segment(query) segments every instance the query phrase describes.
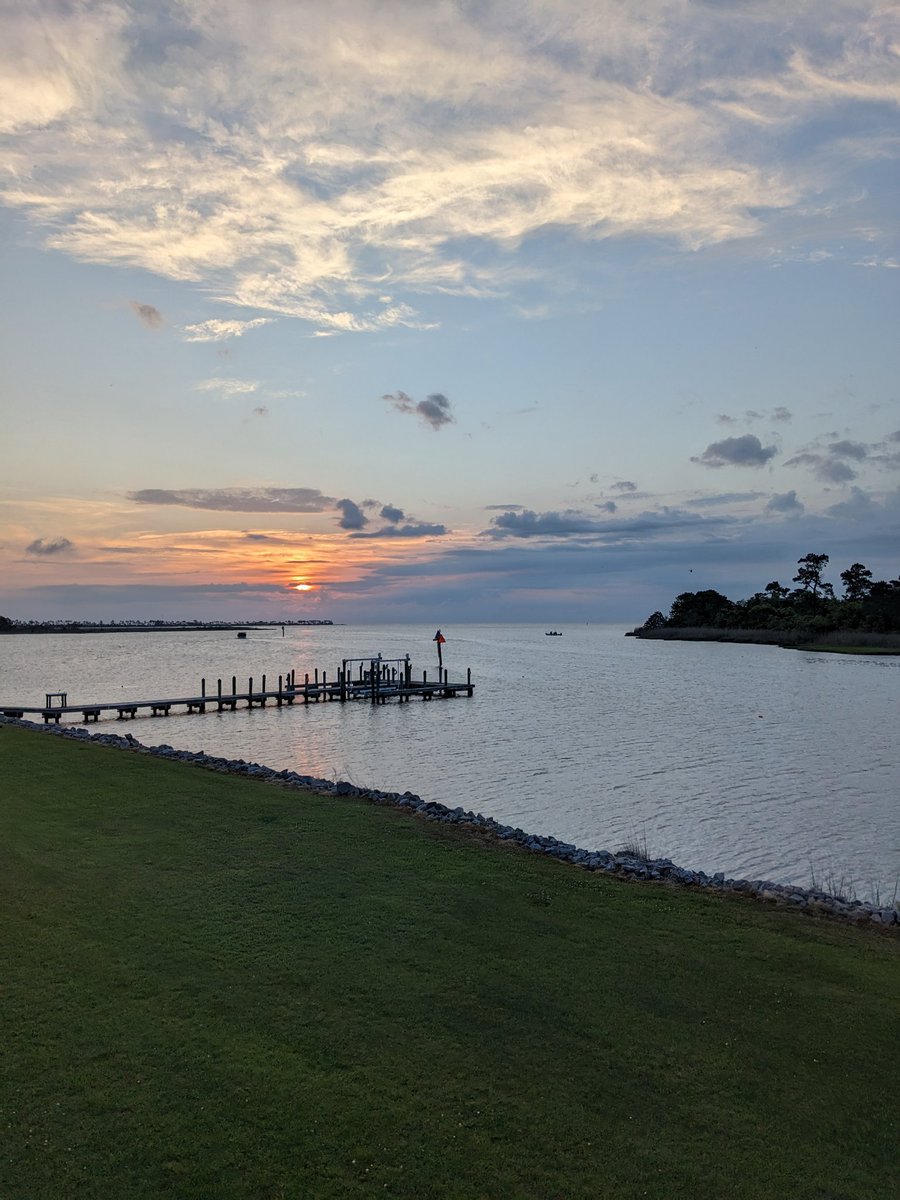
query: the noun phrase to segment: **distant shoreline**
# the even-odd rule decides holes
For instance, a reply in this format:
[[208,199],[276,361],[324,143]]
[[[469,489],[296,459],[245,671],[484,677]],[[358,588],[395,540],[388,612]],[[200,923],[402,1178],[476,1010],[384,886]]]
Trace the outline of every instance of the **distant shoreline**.
[[46,634],[86,634],[184,632],[207,631],[245,631],[286,627],[333,626],[332,620],[294,620],[289,621],[231,622],[173,622],[101,624],[85,623],[38,623],[23,625],[0,625],[0,634],[13,635]]
[[849,630],[838,630],[812,638],[801,634],[792,636],[792,631],[783,629],[761,629],[719,628],[711,626],[685,627],[640,628],[627,632],[625,636],[648,640],[675,640],[770,645],[786,649],[807,650],[819,652],[900,655],[900,634]]

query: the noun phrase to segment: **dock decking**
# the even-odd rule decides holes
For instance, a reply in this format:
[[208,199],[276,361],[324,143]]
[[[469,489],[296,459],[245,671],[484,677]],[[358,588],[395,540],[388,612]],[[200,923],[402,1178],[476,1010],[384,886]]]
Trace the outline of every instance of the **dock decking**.
[[238,707],[263,707],[272,702],[279,707],[324,702],[364,701],[382,705],[393,698],[402,703],[413,699],[453,698],[461,694],[472,697],[474,689],[469,668],[465,680],[450,680],[447,669],[439,670],[436,679],[429,680],[427,672],[423,672],[421,680],[413,680],[409,659],[385,660],[378,656],[368,659],[347,659],[330,682],[325,672],[305,675],[301,683],[297,682],[295,672],[278,676],[277,688],[267,688],[267,676],[263,674],[258,689],[250,677],[246,690],[238,691],[236,676],[231,678],[231,690],[223,689],[222,679],[217,680],[215,691],[208,691],[204,678],[199,695],[140,700],[123,700],[84,704],[69,704],[66,692],[47,693],[45,706],[12,705],[0,707],[0,713],[7,718],[19,719],[38,715],[46,723],[59,723],[63,717],[80,716],[83,723],[98,722],[102,715],[114,715],[119,720],[133,719],[140,713],[153,717],[168,716],[173,708],[189,713],[236,711]]

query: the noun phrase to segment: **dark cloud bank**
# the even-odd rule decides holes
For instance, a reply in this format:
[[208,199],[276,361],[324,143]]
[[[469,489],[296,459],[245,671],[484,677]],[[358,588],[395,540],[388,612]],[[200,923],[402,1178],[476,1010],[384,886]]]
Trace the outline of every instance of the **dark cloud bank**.
[[338,501],[336,507],[343,513],[338,527],[348,531],[351,538],[362,539],[408,539],[444,536],[448,531],[444,525],[419,522],[407,518],[403,510],[391,504],[381,506],[379,516],[388,523],[372,530],[364,531],[370,523],[369,518],[362,512],[363,507],[379,507],[376,501],[364,501],[362,506],[346,498]]
[[537,513],[531,510],[508,512],[494,518],[484,535],[496,539],[513,537],[518,538],[565,538],[587,536],[613,541],[623,537],[634,538],[643,537],[665,531],[672,532],[687,529],[706,528],[733,523],[734,518],[726,515],[708,516],[672,508],[664,508],[659,510],[643,512],[632,517],[608,520],[586,516],[574,510]]

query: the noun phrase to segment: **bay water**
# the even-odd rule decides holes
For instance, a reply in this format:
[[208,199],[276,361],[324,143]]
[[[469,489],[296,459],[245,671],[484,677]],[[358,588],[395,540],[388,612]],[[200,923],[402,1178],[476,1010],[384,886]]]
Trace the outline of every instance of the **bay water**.
[[[393,791],[411,790],[426,799],[474,810],[534,833],[550,834],[588,849],[615,850],[632,841],[687,868],[807,886],[814,882],[866,899],[892,902],[900,877],[900,657],[830,655],[752,645],[645,641],[625,637],[623,626],[560,625],[561,637],[548,637],[543,627],[524,625],[445,626],[444,664],[453,680],[472,670],[475,696],[406,704],[330,703],[151,718],[101,721],[92,731],[130,732],[140,740]],[[411,656],[414,677],[438,672],[433,627],[338,625],[251,629],[243,640],[230,631],[0,636],[0,705],[43,705],[46,692],[66,691],[71,703],[101,703],[196,695],[204,678],[208,692],[266,678],[270,688],[293,669],[299,681],[316,670],[335,680],[342,658]]]

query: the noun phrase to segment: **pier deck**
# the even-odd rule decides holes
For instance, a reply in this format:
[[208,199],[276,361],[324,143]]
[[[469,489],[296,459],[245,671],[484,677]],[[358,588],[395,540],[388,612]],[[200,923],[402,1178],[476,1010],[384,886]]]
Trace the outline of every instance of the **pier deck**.
[[[335,679],[329,681],[325,672],[306,675],[300,683],[293,672],[288,676],[279,676],[277,688],[267,688],[265,674],[256,689],[252,677],[246,689],[238,691],[236,677],[232,677],[230,690],[223,690],[222,680],[216,680],[216,690],[209,692],[203,679],[199,695],[148,699],[69,704],[67,693],[48,693],[44,706],[10,705],[0,706],[0,712],[4,717],[17,719],[38,716],[46,723],[59,723],[65,717],[80,718],[83,723],[98,722],[102,716],[114,716],[118,720],[133,719],[139,715],[165,718],[174,709],[189,713],[235,711],[240,707],[263,707],[272,702],[278,707],[325,702],[364,701],[379,705],[394,700],[452,698],[462,694],[472,697],[474,689],[469,668],[465,680],[451,680],[446,670],[439,671],[436,679],[429,680],[425,671],[421,680],[413,680],[408,660],[394,660],[390,663],[374,657],[370,660],[345,660]],[[351,669],[354,663],[360,663],[358,674]]]

